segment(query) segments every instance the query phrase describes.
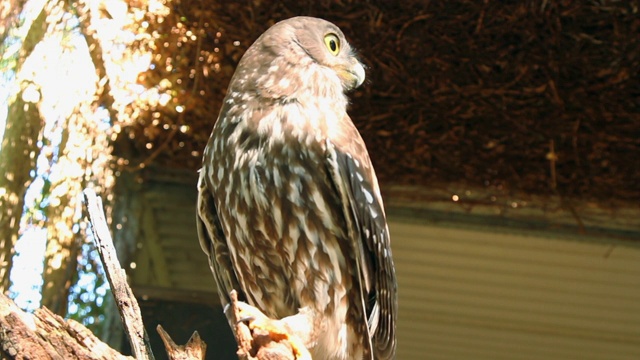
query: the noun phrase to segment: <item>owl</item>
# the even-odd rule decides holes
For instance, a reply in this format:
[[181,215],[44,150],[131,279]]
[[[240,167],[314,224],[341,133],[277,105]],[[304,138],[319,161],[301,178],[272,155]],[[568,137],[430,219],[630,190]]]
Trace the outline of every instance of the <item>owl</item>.
[[260,36],[248,49],[237,66],[205,150],[198,186],[197,220],[200,243],[209,259],[223,306],[229,303],[229,291],[236,290],[245,310],[257,317],[256,312],[281,324],[304,345],[314,359],[394,359],[396,346],[397,288],[388,227],[378,182],[364,142],[347,113],[348,101],[346,93],[362,84],[365,79],[365,69],[340,29],[328,21],[310,17],[295,17],[277,23]]

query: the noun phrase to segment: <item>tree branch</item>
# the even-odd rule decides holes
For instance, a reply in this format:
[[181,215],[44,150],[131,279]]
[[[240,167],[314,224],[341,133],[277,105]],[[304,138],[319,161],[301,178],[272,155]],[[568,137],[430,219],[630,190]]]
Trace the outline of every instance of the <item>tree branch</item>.
[[144,327],[138,303],[132,291],[127,282],[125,270],[120,266],[105,217],[101,200],[92,189],[84,189],[84,195],[98,252],[104,266],[107,277],[119,311],[124,328],[129,340],[136,359],[141,360],[154,360],[148,336]]
[[112,349],[106,344],[102,342],[85,327],[81,324],[73,320],[66,320],[45,308],[38,309],[32,314],[26,313],[20,309],[8,298],[0,293],[0,359],[22,360],[33,359],[71,359],[94,360],[132,360],[131,357],[124,356]]

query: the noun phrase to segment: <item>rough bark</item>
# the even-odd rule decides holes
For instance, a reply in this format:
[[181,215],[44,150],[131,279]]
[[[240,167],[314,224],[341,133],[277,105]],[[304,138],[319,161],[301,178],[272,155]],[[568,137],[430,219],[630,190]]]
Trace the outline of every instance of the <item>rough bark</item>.
[[66,320],[45,308],[37,309],[34,314],[27,314],[20,309],[9,299],[0,293],[0,358],[14,360],[43,359],[120,360],[129,360],[133,358],[119,354],[102,342],[81,324],[73,320]]
[[[32,314],[26,313],[17,307],[14,302],[0,293],[0,359],[15,360],[28,360],[32,359],[45,360],[132,360],[132,357],[123,355],[102,342],[83,325],[73,320],[66,320],[45,308],[38,309]],[[158,331],[165,341],[167,354],[171,360],[204,360],[206,345],[200,338],[196,332],[185,346],[176,345],[168,334],[158,325]]]

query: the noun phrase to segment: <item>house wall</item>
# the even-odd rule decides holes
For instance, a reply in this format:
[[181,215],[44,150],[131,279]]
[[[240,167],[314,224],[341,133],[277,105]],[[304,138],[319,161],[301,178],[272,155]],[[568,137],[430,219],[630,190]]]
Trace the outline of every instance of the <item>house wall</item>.
[[525,233],[471,229],[462,224],[427,224],[411,219],[391,218],[390,228],[398,277],[400,313],[398,327],[399,342],[398,359],[640,359],[640,250],[638,246],[614,244],[605,241],[580,241],[557,237],[532,236]]

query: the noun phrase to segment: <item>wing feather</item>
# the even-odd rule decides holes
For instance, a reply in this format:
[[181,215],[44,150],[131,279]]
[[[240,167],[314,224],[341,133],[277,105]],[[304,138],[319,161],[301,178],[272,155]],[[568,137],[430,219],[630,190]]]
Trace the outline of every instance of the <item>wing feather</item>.
[[222,306],[225,310],[230,301],[229,295],[230,291],[235,289],[238,293],[238,299],[243,301],[247,298],[242,291],[237,277],[232,265],[226,238],[223,232],[213,197],[207,185],[207,174],[205,169],[201,169],[198,183],[197,224],[197,230],[200,243],[203,250],[208,256],[210,266],[214,275]]
[[375,175],[366,150],[357,154],[341,151],[328,139],[326,143],[328,165],[332,180],[342,200],[345,217],[351,229],[350,234],[356,243],[355,249],[357,256],[363,306],[366,312],[369,333],[372,340],[372,354],[374,359],[395,359],[396,337],[395,330],[397,314],[397,289],[395,271],[391,251],[388,227]]

